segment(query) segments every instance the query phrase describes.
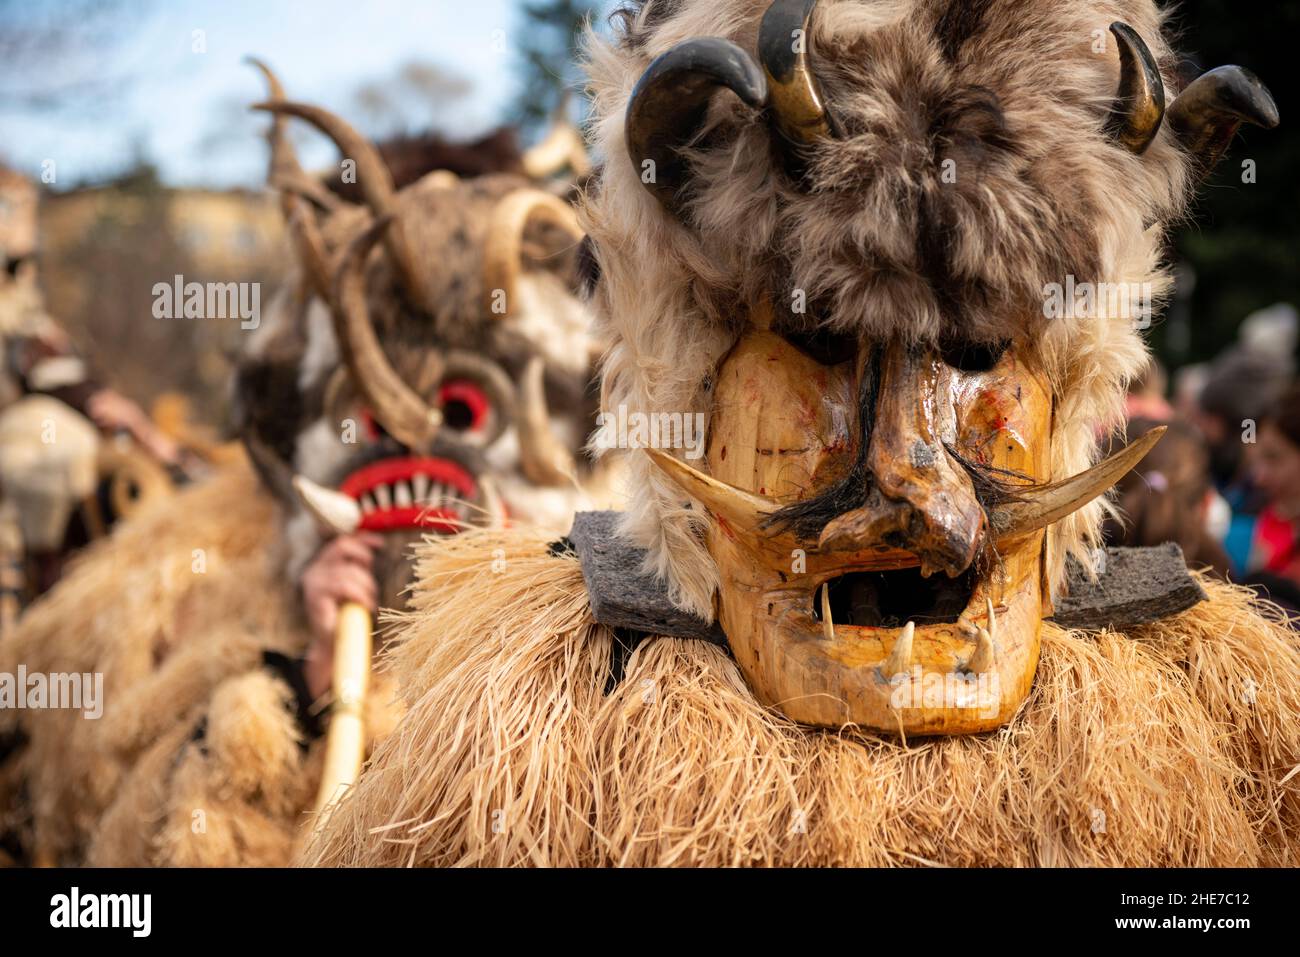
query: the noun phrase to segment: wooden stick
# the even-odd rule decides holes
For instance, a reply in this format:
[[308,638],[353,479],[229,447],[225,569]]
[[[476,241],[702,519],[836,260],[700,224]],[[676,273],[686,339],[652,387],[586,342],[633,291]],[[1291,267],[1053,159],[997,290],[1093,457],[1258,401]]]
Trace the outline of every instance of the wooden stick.
[[372,629],[369,611],[360,604],[349,602],[340,606],[335,636],[333,675],[333,703],[327,736],[324,766],[316,803],[316,827],[322,824],[335,803],[358,776],[364,759],[365,743],[364,706],[369,685],[372,647]]

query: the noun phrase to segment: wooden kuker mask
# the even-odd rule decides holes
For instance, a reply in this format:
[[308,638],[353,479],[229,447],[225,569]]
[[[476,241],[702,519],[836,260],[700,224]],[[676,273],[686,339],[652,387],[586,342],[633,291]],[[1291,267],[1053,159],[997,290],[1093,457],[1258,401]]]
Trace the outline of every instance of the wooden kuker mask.
[[[1167,102],[1161,64],[1174,62],[1150,0],[1123,0],[1101,12],[1086,4],[830,3],[809,0],[683,2],[645,5],[618,51],[594,66],[610,111],[636,69],[621,128],[601,117],[610,156],[622,146],[629,163],[611,164],[592,206],[590,235],[606,266],[603,292],[613,345],[604,369],[609,401],[708,409],[705,461],[686,462],[659,448],[644,453],[675,484],[670,492],[650,468],[622,527],[667,582],[674,605],[704,619],[712,612],[756,698],[803,724],[925,734],[972,733],[1004,725],[1027,696],[1036,671],[1041,627],[1071,557],[1083,561],[1096,543],[1100,508],[1090,505],[1154,445],[1158,431],[1094,466],[1097,437],[1112,421],[1146,350],[1124,304],[1135,288],[1166,290],[1161,231],[1242,124],[1277,125],[1277,106],[1255,76],[1234,65],[1208,71]],[[1079,278],[1120,295],[1055,315],[1043,297]],[[1082,149],[1060,150],[1061,136],[1087,143]],[[693,532],[705,528],[705,556]]]
[[1040,621],[1050,610],[1050,589],[1044,579],[1044,528],[1101,493],[1148,450],[1158,433],[1068,481],[1050,484],[1051,395],[1044,375],[1017,345],[944,351],[893,343],[860,343],[846,355],[810,349],[765,327],[762,309],[755,325],[719,363],[707,454],[708,476],[661,452],[651,452],[657,462],[714,515],[708,546],[723,579],[716,613],[734,655],[757,697],[802,724],[835,727],[848,723],[902,733],[967,733],[995,728],[1009,719],[1030,689],[1038,658]]

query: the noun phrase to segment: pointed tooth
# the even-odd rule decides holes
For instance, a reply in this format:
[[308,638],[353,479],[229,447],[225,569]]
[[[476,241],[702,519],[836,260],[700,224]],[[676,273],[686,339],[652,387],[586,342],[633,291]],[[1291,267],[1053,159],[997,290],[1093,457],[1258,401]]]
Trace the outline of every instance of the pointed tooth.
[[988,620],[987,628],[970,626],[974,632],[977,642],[977,647],[965,667],[966,671],[977,674],[985,672],[993,665],[995,658],[995,641],[997,634],[997,625],[995,609],[990,597],[986,595],[986,609]]
[[993,665],[995,658],[995,651],[992,637],[987,629],[976,627],[977,645],[976,650],[965,666],[966,671],[977,674],[985,672]]
[[361,496],[360,503],[360,507],[363,514],[367,514],[374,511],[376,507],[374,499],[368,491]]
[[1020,500],[1006,503],[989,511],[990,526],[999,544],[1045,527],[1074,512],[1108,490],[1144,457],[1166,431],[1167,426],[1158,426],[1121,450],[1089,469],[1070,478],[1039,488],[1025,491]]
[[325,488],[301,475],[295,475],[292,481],[293,488],[304,506],[324,527],[341,534],[348,534],[354,531],[361,522],[362,514],[358,503],[349,496],[335,490]]
[[410,507],[413,503],[410,486],[404,481],[398,481],[393,484],[394,501],[395,505],[400,508]]
[[821,601],[822,623],[824,637],[829,641],[833,641],[834,637],[834,625],[829,596],[829,584],[828,582],[821,585]]
[[485,523],[487,527],[498,530],[505,528],[506,518],[506,509],[501,498],[494,479],[489,475],[484,475],[478,479]]
[[389,510],[392,506],[392,495],[390,486],[386,484],[379,484],[373,490],[374,496],[378,507],[382,510]]
[[915,627],[914,622],[909,621],[902,630],[895,642],[889,658],[881,667],[881,673],[887,677],[906,672],[911,664],[913,640]]
[[426,501],[429,492],[430,484],[430,480],[429,476],[422,473],[416,473],[412,479],[412,493],[415,502],[420,503]]
[[973,635],[977,643],[976,649],[964,667],[965,671],[978,674],[986,671],[993,665],[995,658],[995,640],[997,633],[996,613],[990,596],[986,596],[986,611],[988,618],[987,627],[976,626],[969,622],[963,622],[964,630],[969,634]]

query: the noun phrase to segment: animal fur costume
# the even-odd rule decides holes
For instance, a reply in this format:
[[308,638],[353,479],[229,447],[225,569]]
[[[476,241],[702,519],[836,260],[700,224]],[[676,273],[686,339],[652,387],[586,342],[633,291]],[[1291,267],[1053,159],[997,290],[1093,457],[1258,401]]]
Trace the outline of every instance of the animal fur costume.
[[[28,612],[14,641],[0,649],[0,670],[102,672],[105,684],[104,718],[88,722],[72,711],[3,713],[29,739],[23,757],[37,861],[105,865],[283,865],[319,787],[323,717],[308,695],[298,659],[311,639],[296,584],[303,568],[339,525],[386,534],[374,564],[383,605],[400,605],[410,570],[407,548],[424,533],[454,534],[467,524],[527,521],[567,528],[575,507],[589,501],[576,485],[590,473],[575,452],[590,426],[588,314],[575,296],[577,232],[570,208],[518,175],[491,175],[468,181],[435,172],[397,191],[370,145],[330,113],[286,101],[271,75],[273,181],[280,188],[303,272],[265,317],[238,368],[237,403],[254,468],[243,465],[144,514],[88,554],[60,588]],[[288,113],[305,117],[332,135],[355,164],[368,206],[347,206],[299,169],[282,131]],[[396,704],[381,682],[370,694],[367,732],[377,738],[390,725]]]
[[1147,0],[1020,2],[953,0],[655,0],[628,11],[615,42],[590,44],[596,135],[606,163],[586,211],[599,267],[601,319],[613,345],[604,366],[604,409],[708,414],[709,444],[703,462],[655,448],[630,453],[639,496],[611,532],[607,516],[582,516],[567,539],[490,530],[425,544],[389,659],[408,710],[304,856],[315,865],[908,865],[1244,865],[1300,863],[1300,652],[1277,610],[1232,585],[1186,578],[1185,601],[1078,615],[1086,601],[1149,585],[1161,553],[1185,576],[1177,550],[1096,553],[1100,493],[1150,445],[1139,444],[1093,467],[1098,434],[1117,423],[1126,381],[1146,359],[1136,324],[1105,300],[1049,317],[1043,299],[1064,280],[1168,285],[1159,263],[1165,227],[1242,119],[1272,126],[1277,114],[1257,81],[1236,67],[1213,72],[1175,96],[1161,13]]

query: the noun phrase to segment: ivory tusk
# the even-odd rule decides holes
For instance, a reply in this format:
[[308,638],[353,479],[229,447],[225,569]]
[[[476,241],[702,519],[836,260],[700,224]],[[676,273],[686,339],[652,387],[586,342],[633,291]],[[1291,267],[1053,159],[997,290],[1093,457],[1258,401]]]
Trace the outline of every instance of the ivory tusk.
[[304,476],[296,474],[292,480],[293,489],[304,506],[323,527],[340,534],[351,534],[361,524],[362,514],[359,504],[352,498],[340,492],[322,487]]
[[755,529],[779,507],[775,502],[734,487],[702,473],[660,449],[646,447],[645,451],[655,465],[684,491],[704,505],[710,512],[743,530]]
[[1121,450],[1089,469],[1072,477],[1044,487],[1027,491],[1021,501],[1007,503],[989,510],[991,531],[999,543],[1037,531],[1069,515],[1108,490],[1146,455],[1166,431],[1167,426],[1158,426]]

